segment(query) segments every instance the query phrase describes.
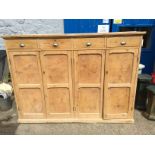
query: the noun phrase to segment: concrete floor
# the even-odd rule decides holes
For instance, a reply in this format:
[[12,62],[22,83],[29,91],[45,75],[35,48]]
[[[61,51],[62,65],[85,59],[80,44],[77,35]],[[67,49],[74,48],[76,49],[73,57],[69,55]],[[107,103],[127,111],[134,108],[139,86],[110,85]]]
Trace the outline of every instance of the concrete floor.
[[27,135],[151,135],[149,134],[154,135],[155,133],[155,121],[151,121],[144,118],[140,111],[135,110],[135,123],[133,124],[109,124],[95,123],[91,124],[87,123],[62,123],[42,124],[17,124],[17,118],[16,109],[14,105],[13,108],[10,110],[6,112],[0,112],[0,134]]

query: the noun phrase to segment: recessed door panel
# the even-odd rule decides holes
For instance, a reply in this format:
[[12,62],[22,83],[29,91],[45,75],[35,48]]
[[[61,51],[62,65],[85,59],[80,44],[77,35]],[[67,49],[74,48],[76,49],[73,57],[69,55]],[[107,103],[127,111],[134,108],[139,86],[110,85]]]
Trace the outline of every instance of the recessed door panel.
[[109,114],[113,114],[124,113],[124,114],[128,113],[129,106],[128,102],[129,104],[129,99],[130,93],[129,95],[130,91],[130,88],[109,88],[109,99],[107,107],[107,113]]
[[68,56],[65,54],[52,54],[50,55],[44,57],[45,70],[48,84],[49,83],[67,83],[69,82],[69,78],[68,74],[69,76],[68,63]]
[[101,69],[102,57],[101,55],[93,54],[83,54],[78,56],[78,78],[79,83],[100,83],[101,79]]
[[[41,89],[35,88],[22,88],[20,89],[19,90],[19,98],[21,106],[21,109],[20,109],[25,118],[38,118],[42,118],[42,117],[44,110],[43,105],[42,103],[44,102],[42,98],[42,94],[40,90]],[[34,117],[33,116],[34,114]]]
[[67,88],[51,88],[49,89],[48,90],[48,95],[47,93],[48,97],[49,109],[48,108],[49,113],[64,113],[68,114],[66,113],[70,114],[72,109],[71,110],[70,100],[69,89]]
[[79,102],[78,100],[79,104],[78,102],[79,106],[79,113],[100,113],[100,97],[101,99],[100,93],[100,89],[98,88],[80,88],[79,91]]
[[132,79],[133,65],[134,58],[134,54],[132,53],[112,53],[114,54],[110,54],[109,59],[109,82],[112,83],[130,83]]
[[13,58],[15,70],[16,78],[17,83],[20,84],[35,84],[40,83],[41,79],[41,76],[37,76],[40,75],[40,69],[38,65],[38,60],[36,55],[26,54],[28,55],[22,55],[22,53],[19,55],[14,55]]

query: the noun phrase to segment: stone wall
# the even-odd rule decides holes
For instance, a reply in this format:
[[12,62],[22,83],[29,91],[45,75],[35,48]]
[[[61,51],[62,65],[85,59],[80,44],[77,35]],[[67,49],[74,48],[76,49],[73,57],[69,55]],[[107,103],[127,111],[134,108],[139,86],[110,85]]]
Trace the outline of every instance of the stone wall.
[[[63,19],[1,19],[0,22],[0,35],[13,34],[45,34],[60,33],[64,33],[64,28]],[[0,38],[0,50],[1,50],[5,49],[4,45],[3,40],[4,39]]]

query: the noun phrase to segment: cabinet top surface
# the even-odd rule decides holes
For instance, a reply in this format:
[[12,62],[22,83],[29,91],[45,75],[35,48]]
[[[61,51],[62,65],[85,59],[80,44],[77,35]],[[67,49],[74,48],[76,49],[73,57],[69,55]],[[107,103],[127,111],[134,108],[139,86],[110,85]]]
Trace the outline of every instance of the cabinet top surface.
[[143,31],[139,32],[141,31],[137,32],[139,31],[129,31],[127,32],[117,32],[101,33],[84,33],[80,34],[82,33],[72,34],[26,34],[10,35],[6,35],[0,36],[4,39],[9,39],[24,38],[69,38],[84,37],[102,37],[106,36],[104,37],[109,36],[132,36],[143,35],[147,33]]

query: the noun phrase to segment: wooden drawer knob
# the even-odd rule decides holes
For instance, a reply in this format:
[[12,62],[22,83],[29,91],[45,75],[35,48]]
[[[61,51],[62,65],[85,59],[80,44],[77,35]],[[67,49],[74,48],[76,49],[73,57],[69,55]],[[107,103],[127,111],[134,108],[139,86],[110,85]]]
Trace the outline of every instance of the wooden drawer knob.
[[126,45],[126,42],[123,41],[119,44],[123,45]]
[[21,47],[25,47],[25,44],[21,43],[18,45]]
[[53,43],[53,47],[58,47],[60,45],[57,43]]
[[92,43],[88,42],[86,44],[87,47],[92,45]]

